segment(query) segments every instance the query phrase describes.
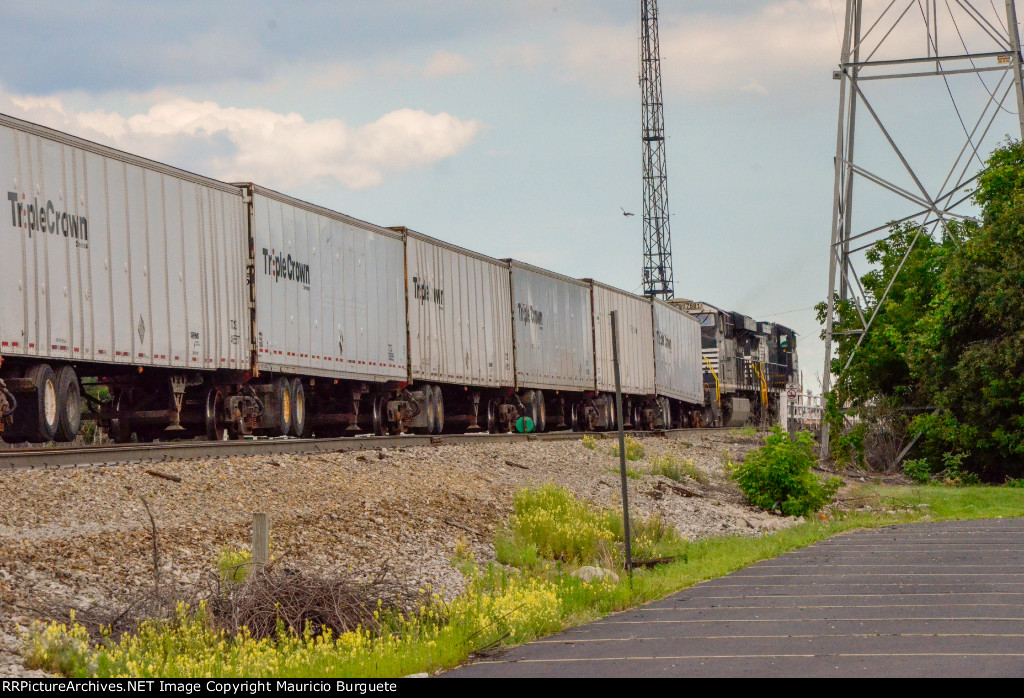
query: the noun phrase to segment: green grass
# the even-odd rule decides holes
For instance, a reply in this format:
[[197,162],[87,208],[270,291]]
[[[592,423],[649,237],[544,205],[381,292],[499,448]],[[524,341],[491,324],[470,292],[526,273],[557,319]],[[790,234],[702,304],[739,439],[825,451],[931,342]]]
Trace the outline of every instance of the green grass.
[[1024,494],[1016,487],[936,487],[862,487],[852,495],[857,503],[871,506],[873,511],[820,517],[789,529],[761,537],[727,536],[690,543],[668,533],[663,521],[637,522],[637,532],[649,535],[660,529],[659,554],[677,556],[677,561],[648,570],[636,570],[631,581],[584,583],[566,573],[598,548],[567,529],[573,525],[590,527],[592,534],[607,542],[620,535],[613,519],[577,501],[558,487],[517,493],[516,512],[533,518],[518,524],[511,520],[504,544],[507,562],[523,569],[495,565],[475,566],[467,553],[457,551],[456,560],[471,575],[465,593],[450,601],[437,600],[411,616],[386,619],[384,634],[351,633],[335,638],[308,633],[299,636],[282,632],[278,638],[259,642],[245,637],[231,638],[208,626],[202,613],[179,612],[178,621],[170,624],[151,623],[115,643],[108,638],[89,638],[79,624],[36,626],[29,636],[26,654],[29,665],[76,676],[337,676],[398,676],[453,667],[486,647],[521,643],[668,595],[693,584],[725,575],[753,563],[801,548],[844,531],[910,522],[1023,516]]
[[654,460],[650,470],[650,474],[663,476],[675,481],[680,482],[689,478],[703,485],[709,484],[709,477],[695,466],[692,461],[679,459],[671,455],[665,455]]

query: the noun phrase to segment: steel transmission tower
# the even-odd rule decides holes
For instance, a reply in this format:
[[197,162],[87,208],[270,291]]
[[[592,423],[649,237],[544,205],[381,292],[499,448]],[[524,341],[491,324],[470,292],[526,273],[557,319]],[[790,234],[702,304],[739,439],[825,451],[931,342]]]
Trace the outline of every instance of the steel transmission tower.
[[[837,299],[851,302],[858,314],[859,328],[841,333],[858,339],[836,378],[837,384],[863,343],[896,278],[923,232],[958,239],[948,223],[973,218],[972,187],[991,149],[1008,133],[1024,135],[1024,90],[1021,79],[1021,48],[1014,0],[1005,0],[1005,8],[997,8],[997,0],[974,2],[962,0],[847,0],[841,62],[833,77],[840,81],[839,119],[835,157],[834,203],[830,253],[828,309],[826,320],[823,392],[827,394],[832,384],[831,364]],[[880,297],[868,299],[859,277],[870,268],[863,256],[868,249],[890,235],[894,225],[912,225],[917,230],[891,282]],[[823,426],[822,455],[829,453],[828,425]],[[948,135],[936,135],[944,125]],[[856,221],[854,214],[855,193],[858,206]]]
[[672,298],[674,293],[673,267],[671,254],[670,219],[668,200],[664,116],[661,73],[657,0],[640,0],[640,81],[643,109],[642,125],[644,202],[643,219],[644,250],[643,267],[643,292],[649,296],[661,296],[664,301]]

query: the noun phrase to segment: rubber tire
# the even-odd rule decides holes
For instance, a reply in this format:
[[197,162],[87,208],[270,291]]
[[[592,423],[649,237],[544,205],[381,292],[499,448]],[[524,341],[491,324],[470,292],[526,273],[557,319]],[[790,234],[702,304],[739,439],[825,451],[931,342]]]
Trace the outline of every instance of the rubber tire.
[[291,393],[292,418],[291,423],[291,435],[300,438],[309,438],[309,434],[307,425],[308,421],[307,417],[305,393],[304,386],[300,378],[297,377],[292,380],[290,385]]
[[435,419],[433,434],[441,434],[444,430],[444,422],[445,420],[443,395],[440,386],[433,386],[433,399]]
[[55,440],[64,443],[73,442],[76,438],[81,428],[82,402],[78,378],[73,368],[69,366],[63,366],[56,374],[58,412],[58,420]]
[[220,390],[214,388],[210,388],[207,393],[204,405],[204,427],[206,438],[210,440],[218,441],[227,439],[227,430],[221,421],[220,417],[220,413],[222,409],[224,397]]
[[291,430],[292,422],[291,381],[285,377],[280,377],[273,382],[273,396],[276,413],[280,418],[278,422],[270,427],[271,436],[288,436]]
[[426,433],[431,434],[435,433],[437,420],[436,409],[433,386],[427,385],[424,389],[427,395],[426,399],[427,405],[427,422]]
[[487,429],[488,433],[495,434],[500,433],[500,427],[498,419],[498,412],[499,404],[494,398],[487,400],[486,413]]
[[610,431],[614,431],[618,429],[618,425],[616,408],[614,398],[612,398],[606,401],[605,412],[606,421],[607,423],[606,430]]
[[[39,364],[29,368],[24,376],[31,380],[36,389],[34,394],[27,394],[19,401],[19,416],[16,412],[15,430],[32,443],[43,443],[55,440],[58,426],[60,409],[56,376],[48,364]],[[47,405],[48,399],[53,404],[49,405],[52,418],[47,420]]]
[[372,415],[373,429],[375,434],[379,436],[386,436],[390,434],[390,426],[387,419],[387,404],[390,397],[386,394],[381,394],[373,397],[372,407],[373,411]]
[[541,433],[546,431],[546,405],[542,390],[535,390],[533,400],[534,428],[535,433]]

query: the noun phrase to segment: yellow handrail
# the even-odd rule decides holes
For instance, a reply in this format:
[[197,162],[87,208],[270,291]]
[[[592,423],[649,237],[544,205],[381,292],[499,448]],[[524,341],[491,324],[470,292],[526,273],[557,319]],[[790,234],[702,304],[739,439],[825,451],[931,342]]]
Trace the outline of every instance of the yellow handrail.
[[763,368],[763,364],[758,362],[753,362],[754,367],[761,384],[762,419],[767,419],[768,401],[768,393],[767,382],[764,375]]
[[713,377],[715,381],[716,393],[716,401],[721,408],[720,399],[720,385],[719,380],[717,374],[711,364],[707,357],[702,356],[702,357]]

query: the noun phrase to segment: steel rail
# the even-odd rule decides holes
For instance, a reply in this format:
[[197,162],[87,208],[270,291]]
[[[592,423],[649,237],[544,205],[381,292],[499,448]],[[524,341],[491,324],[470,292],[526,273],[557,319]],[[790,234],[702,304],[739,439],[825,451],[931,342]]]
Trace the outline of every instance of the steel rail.
[[[392,448],[493,443],[575,440],[587,435],[599,438],[614,438],[615,432],[579,432],[564,431],[538,434],[470,434],[366,436],[313,439],[270,438],[227,441],[207,441],[197,440],[139,444],[13,449],[0,451],[0,472],[9,471],[66,469],[82,467],[143,463],[151,463],[214,458],[281,455],[311,455]],[[701,428],[630,432],[634,436],[664,436],[671,434],[715,431],[719,429]]]

